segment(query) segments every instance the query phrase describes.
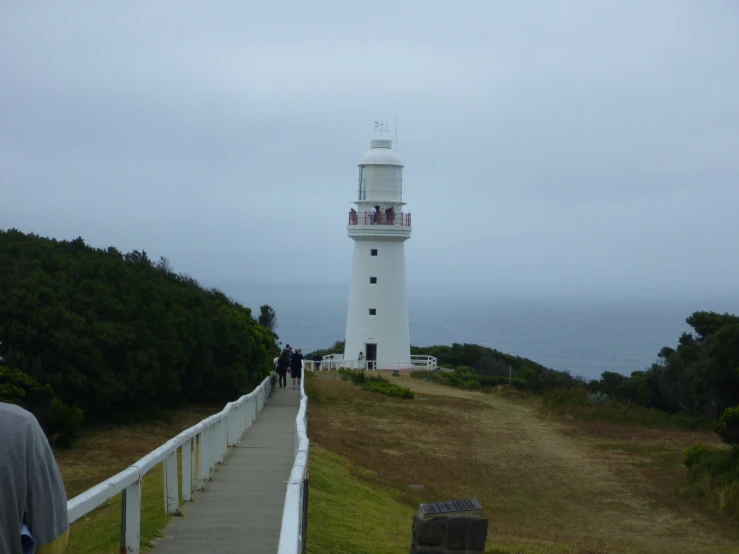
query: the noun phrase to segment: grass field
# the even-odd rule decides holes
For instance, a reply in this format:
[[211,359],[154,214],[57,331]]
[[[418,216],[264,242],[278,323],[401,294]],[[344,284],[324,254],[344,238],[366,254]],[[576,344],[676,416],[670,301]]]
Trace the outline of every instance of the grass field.
[[352,553],[358,554],[387,553],[406,554],[408,550],[409,530],[407,523],[413,516],[414,510],[409,505],[399,502],[392,491],[367,484],[375,477],[369,471],[352,464],[342,457],[332,453],[318,445],[311,447],[310,471],[309,540],[307,551],[311,554]]
[[[223,408],[219,406],[195,406],[180,410],[168,412],[165,419],[155,422],[93,428],[86,431],[82,437],[72,448],[56,449],[55,453],[64,481],[68,500],[124,469],[177,434]],[[64,554],[119,554],[121,510],[121,496],[117,495],[89,514],[73,524],[71,528],[69,546]],[[162,468],[159,464],[143,478],[141,530],[142,545],[148,546],[151,540],[159,535],[171,516],[164,515]]]
[[[715,442],[713,435],[705,431],[683,431],[580,422],[544,417],[533,399],[514,399],[439,386],[404,376],[396,379],[417,392],[413,401],[384,397],[358,388],[325,373],[312,375],[306,380],[309,397],[309,435],[313,441],[308,541],[310,552],[408,552],[413,511],[422,502],[474,497],[481,503],[489,519],[488,552],[594,553],[609,552],[663,553],[739,552],[739,535],[730,522],[710,516],[681,494],[683,448],[695,442]],[[411,490],[410,484],[424,484],[424,491]]]

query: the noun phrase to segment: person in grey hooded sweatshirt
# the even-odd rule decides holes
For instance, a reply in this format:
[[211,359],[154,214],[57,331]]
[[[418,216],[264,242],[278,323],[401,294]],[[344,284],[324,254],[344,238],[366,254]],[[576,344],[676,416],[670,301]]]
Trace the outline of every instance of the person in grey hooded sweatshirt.
[[0,402],[0,553],[5,554],[60,554],[67,546],[69,529],[67,511],[67,499],[61,475],[47,439],[34,415],[18,406]]

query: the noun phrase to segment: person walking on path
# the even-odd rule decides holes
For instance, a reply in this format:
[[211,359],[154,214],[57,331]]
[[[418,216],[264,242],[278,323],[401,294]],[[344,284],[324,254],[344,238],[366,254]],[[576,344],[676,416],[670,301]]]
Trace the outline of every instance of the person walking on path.
[[69,534],[66,493],[60,473],[47,439],[34,415],[18,406],[0,402],[0,551],[4,554],[25,554],[32,551],[38,554],[61,554],[67,546]]
[[296,389],[296,379],[297,381],[297,388],[300,388],[300,381],[302,377],[302,363],[303,359],[302,350],[299,348],[297,348],[294,353],[291,360],[290,364],[292,381],[293,381],[293,389]]
[[319,370],[320,371],[321,364],[323,357],[320,353],[317,352],[314,356],[313,359],[315,370]]
[[288,369],[290,362],[290,357],[289,344],[282,352],[278,361],[277,371],[279,378],[279,388],[286,388],[286,377]]
[[363,352],[360,352],[358,358],[358,369],[363,370],[364,368],[364,364],[365,356]]

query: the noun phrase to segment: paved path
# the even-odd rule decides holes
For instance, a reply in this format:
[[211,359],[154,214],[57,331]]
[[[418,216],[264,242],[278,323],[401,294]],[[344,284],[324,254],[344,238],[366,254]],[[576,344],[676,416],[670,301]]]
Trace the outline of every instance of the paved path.
[[205,484],[205,490],[194,492],[194,502],[185,503],[183,510],[184,517],[174,517],[163,533],[164,537],[154,541],[154,554],[217,554],[222,553],[273,554],[277,552],[287,482],[294,461],[295,449],[295,422],[299,405],[299,390],[278,388],[267,402],[255,423],[244,435],[239,443],[229,450],[224,465],[217,465],[213,479]]

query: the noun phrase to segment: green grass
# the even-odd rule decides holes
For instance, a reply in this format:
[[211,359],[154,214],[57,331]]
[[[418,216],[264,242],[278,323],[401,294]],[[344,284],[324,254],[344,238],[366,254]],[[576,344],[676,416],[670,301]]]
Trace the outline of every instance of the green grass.
[[[120,554],[121,495],[119,494],[107,501],[98,508],[71,525],[70,540],[65,554]],[[173,516],[164,513],[163,464],[159,464],[143,477],[140,536],[142,551],[152,548],[152,539],[162,536],[162,532]],[[182,507],[182,473],[181,452],[178,452],[178,497]],[[198,494],[196,490],[193,497]]]
[[406,554],[410,547],[410,536],[414,509],[398,501],[391,491],[374,487],[362,481],[362,476],[369,478],[373,472],[356,467],[345,459],[317,445],[312,445],[309,464],[310,474],[309,513],[307,536],[307,552],[311,554],[338,553],[367,554],[382,553],[391,554]]

